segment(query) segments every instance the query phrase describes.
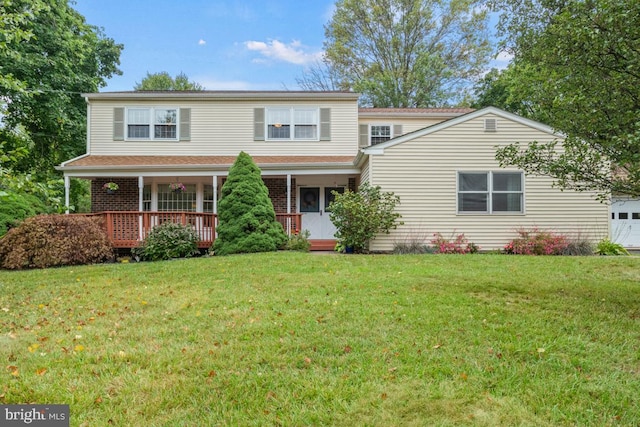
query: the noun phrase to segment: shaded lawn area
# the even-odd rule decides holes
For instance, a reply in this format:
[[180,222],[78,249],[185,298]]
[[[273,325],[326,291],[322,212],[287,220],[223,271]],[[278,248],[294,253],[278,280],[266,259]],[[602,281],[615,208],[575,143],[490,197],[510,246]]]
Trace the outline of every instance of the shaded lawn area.
[[71,425],[169,426],[216,425],[378,425],[382,426],[455,425],[493,426],[498,425],[640,425],[640,257],[534,257],[498,255],[348,256],[281,252],[275,253],[136,264],[117,264],[20,272],[0,271],[0,403],[65,403],[71,406]]

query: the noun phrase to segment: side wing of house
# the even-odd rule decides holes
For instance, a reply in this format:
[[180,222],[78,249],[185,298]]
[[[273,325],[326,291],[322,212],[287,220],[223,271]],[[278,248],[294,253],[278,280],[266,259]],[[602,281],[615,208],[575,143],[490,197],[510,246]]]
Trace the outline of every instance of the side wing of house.
[[465,108],[440,108],[436,109],[420,108],[360,108],[358,118],[358,139],[359,147],[362,148],[383,143],[389,140],[459,116],[474,111],[473,109]]
[[493,108],[487,108],[439,124],[364,150],[365,156],[361,163],[371,184],[380,186],[386,191],[392,191],[401,198],[398,210],[402,215],[403,225],[389,235],[378,236],[372,243],[371,250],[392,250],[395,242],[418,241],[429,242],[435,232],[447,237],[462,234],[485,250],[500,249],[517,235],[516,230],[536,228],[596,240],[608,235],[608,206],[595,200],[594,194],[586,192],[562,191],[552,186],[552,181],[549,177],[530,176],[515,168],[500,168],[495,158],[496,147],[516,142],[549,141],[561,138],[545,126]]

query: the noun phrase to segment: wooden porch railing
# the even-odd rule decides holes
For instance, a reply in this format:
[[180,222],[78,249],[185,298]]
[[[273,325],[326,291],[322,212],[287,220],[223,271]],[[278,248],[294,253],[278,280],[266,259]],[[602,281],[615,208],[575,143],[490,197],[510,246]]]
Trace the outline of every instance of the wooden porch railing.
[[[101,223],[115,248],[132,248],[138,246],[141,241],[145,239],[153,227],[168,221],[179,224],[192,226],[199,238],[198,247],[203,249],[208,248],[212,245],[215,239],[215,232],[217,221],[217,215],[210,213],[182,212],[149,212],[127,211],[107,211],[88,215],[99,219]],[[300,233],[302,214],[276,214],[276,219],[282,224],[285,231],[288,235]]]

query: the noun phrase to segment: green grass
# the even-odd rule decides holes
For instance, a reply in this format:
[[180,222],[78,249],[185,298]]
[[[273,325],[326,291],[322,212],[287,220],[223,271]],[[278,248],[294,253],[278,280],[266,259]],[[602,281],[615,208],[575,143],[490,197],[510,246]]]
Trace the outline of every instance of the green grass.
[[443,426],[471,425],[478,426],[639,425],[640,413],[640,257],[538,257],[487,255],[461,256],[343,256],[284,252],[269,254],[205,258],[153,263],[105,265],[19,272],[0,272],[0,403],[70,403],[72,426],[316,425]]

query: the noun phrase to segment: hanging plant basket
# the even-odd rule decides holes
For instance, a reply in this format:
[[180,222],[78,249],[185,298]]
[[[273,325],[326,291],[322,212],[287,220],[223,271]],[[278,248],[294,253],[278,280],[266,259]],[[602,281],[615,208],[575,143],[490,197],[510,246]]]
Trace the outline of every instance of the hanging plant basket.
[[115,194],[115,192],[119,189],[119,185],[117,183],[113,182],[108,182],[104,184],[103,184],[102,188],[106,191],[107,194]]
[[185,191],[187,189],[186,188],[181,182],[177,182],[175,183],[171,183],[169,184],[169,188],[172,192],[177,193],[181,193]]

